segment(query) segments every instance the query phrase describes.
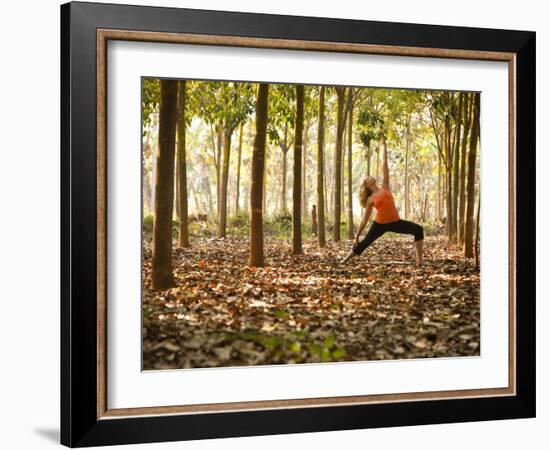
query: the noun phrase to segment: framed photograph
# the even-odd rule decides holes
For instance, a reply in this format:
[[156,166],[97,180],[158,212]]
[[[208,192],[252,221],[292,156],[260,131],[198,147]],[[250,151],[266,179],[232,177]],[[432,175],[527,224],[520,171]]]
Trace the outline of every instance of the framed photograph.
[[535,39],[534,32],[73,2],[61,5],[61,275],[61,443],[73,447],[535,417]]

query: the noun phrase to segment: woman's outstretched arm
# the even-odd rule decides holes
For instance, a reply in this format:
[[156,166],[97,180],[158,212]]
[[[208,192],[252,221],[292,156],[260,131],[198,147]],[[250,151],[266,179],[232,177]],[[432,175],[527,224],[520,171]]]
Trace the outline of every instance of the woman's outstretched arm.
[[359,242],[360,237],[365,227],[368,222],[372,212],[373,207],[371,203],[368,203],[364,214],[356,233],[354,242],[355,244]]
[[389,181],[389,170],[388,165],[387,148],[386,141],[384,136],[382,136],[383,150],[383,179],[382,186],[389,191],[390,190]]

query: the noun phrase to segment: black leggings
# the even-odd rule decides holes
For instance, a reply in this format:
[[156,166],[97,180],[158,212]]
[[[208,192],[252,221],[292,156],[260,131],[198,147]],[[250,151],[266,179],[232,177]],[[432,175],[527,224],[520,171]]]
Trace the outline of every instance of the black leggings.
[[383,224],[373,222],[365,237],[353,247],[353,252],[357,255],[359,255],[377,239],[388,231],[396,233],[414,235],[414,242],[419,241],[424,239],[423,227],[415,223],[401,219],[394,222]]

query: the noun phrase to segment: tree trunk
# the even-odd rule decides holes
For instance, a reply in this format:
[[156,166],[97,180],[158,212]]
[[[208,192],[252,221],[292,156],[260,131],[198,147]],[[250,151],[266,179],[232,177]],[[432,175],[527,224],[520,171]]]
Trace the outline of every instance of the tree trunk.
[[405,148],[406,152],[405,159],[405,171],[404,188],[405,196],[404,194],[405,200],[405,218],[408,219],[410,212],[410,196],[409,175],[408,170],[409,172],[409,164],[410,142],[410,114],[407,118],[406,130],[405,141]]
[[350,105],[349,115],[348,120],[348,144],[347,167],[348,206],[348,239],[353,240],[354,238],[353,208],[352,177],[352,160],[353,126],[353,105]]
[[366,168],[367,176],[370,176],[371,174],[371,143],[370,140],[366,150],[366,154],[367,166]]
[[261,82],[258,86],[255,113],[255,134],[252,159],[252,166],[250,196],[250,239],[249,266],[256,267],[262,267],[264,263],[263,240],[263,186],[266,140],[267,117],[268,113],[268,99],[269,85]]
[[218,228],[218,238],[226,238],[227,210],[228,179],[230,156],[232,129],[223,129],[223,161],[221,177],[220,194],[219,198],[220,202]]
[[288,148],[284,147],[286,148],[282,148],[282,179],[281,202],[281,212],[284,213],[288,212],[286,201],[286,191],[287,169],[287,156]]
[[479,92],[475,94],[473,124],[472,122],[468,160],[467,189],[467,198],[466,217],[465,230],[464,251],[464,255],[469,258],[473,257],[473,235],[474,227],[473,218],[475,194],[475,170],[477,146],[477,142],[479,135],[479,129],[480,99]]
[[316,236],[318,232],[317,219],[317,214],[316,205],[312,205],[311,215],[312,225],[312,229],[311,227],[312,233],[312,235]]
[[441,175],[441,156],[439,152],[438,153],[438,175],[437,196],[437,204],[438,220],[441,220],[442,214],[442,202]]
[[462,114],[463,94],[459,92],[458,105],[458,113],[457,122],[455,126],[455,139],[453,153],[453,178],[452,213],[452,241],[456,243],[458,234],[458,205],[459,183],[459,164],[460,134],[462,122]]
[[479,259],[480,249],[479,245],[480,237],[480,194],[478,197],[478,202],[476,218],[476,227],[474,247],[475,259],[475,265],[476,269],[479,269],[480,263],[480,257]]
[[216,127],[217,138],[216,145],[217,145],[216,156],[216,197],[217,217],[219,221],[220,208],[220,204],[221,204],[220,200],[221,182],[221,172],[222,160],[221,162],[222,154],[222,146],[223,136],[221,126]]
[[466,161],[467,151],[468,135],[470,127],[472,110],[471,105],[471,101],[468,93],[465,93],[463,103],[464,111],[463,115],[464,119],[464,123],[461,144],[460,170],[459,179],[459,199],[457,223],[458,229],[458,243],[464,244],[465,210],[466,203],[465,188]]
[[243,121],[240,125],[239,136],[238,154],[237,173],[236,181],[235,196],[235,215],[238,215],[240,210],[239,200],[240,188],[240,172],[241,168],[242,150],[243,128]]
[[297,255],[302,253],[301,219],[302,179],[301,181],[302,169],[302,147],[303,137],[304,115],[304,85],[296,85],[296,115],[294,139],[293,186],[293,204],[292,227],[293,254]]
[[326,243],[325,236],[325,215],[324,164],[324,136],[325,116],[324,112],[325,96],[325,87],[321,85],[319,95],[318,128],[317,165],[317,204],[318,226],[318,243],[320,248],[325,247]]
[[186,116],[185,112],[186,106],[186,80],[180,80],[178,86],[178,109],[177,132],[177,164],[178,196],[178,204],[179,230],[178,237],[178,246],[184,248],[190,246],[189,240],[188,219],[188,204],[187,181],[186,152]]
[[305,123],[303,136],[302,155],[302,192],[302,217],[305,219],[307,216],[308,209],[307,184],[307,152],[308,134],[310,123],[309,118]]
[[268,159],[267,148],[266,146],[264,157],[264,172],[262,186],[262,207],[263,215],[267,217],[267,165]]
[[165,289],[175,285],[172,269],[172,227],[174,187],[175,141],[177,105],[178,82],[174,80],[161,80],[159,122],[159,137],[157,157],[157,176],[155,182],[155,208],[153,226],[152,289]]
[[[447,237],[449,241],[452,240],[452,169],[451,139],[450,118],[447,114],[445,118],[445,145],[446,167],[446,225]],[[447,99],[449,98],[447,94]]]
[[156,188],[157,170],[158,142],[156,146],[151,147],[152,168],[151,189],[151,214],[154,215],[155,207]]
[[333,224],[333,230],[332,237],[334,242],[340,241],[341,235],[340,231],[341,225],[341,198],[342,176],[342,158],[343,136],[345,121],[344,107],[346,98],[347,88],[336,87],[337,97],[337,120],[336,141],[334,161],[334,185]]

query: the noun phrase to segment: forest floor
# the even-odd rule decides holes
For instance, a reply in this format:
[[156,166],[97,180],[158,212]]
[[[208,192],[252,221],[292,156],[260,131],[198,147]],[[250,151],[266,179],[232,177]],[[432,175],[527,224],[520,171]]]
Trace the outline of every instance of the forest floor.
[[203,367],[421,358],[480,355],[480,277],[472,261],[464,259],[459,249],[446,246],[446,238],[430,236],[424,241],[425,261],[421,268],[415,267],[411,237],[384,235],[360,256],[344,264],[338,262],[349,250],[351,242],[327,243],[326,249],[318,250],[315,239],[304,240],[304,256],[291,256],[290,241],[266,239],[266,268],[247,268],[248,239],[192,239],[192,249],[174,249],[174,265],[177,287],[162,291],[151,291],[151,242],[146,239],[144,249],[143,282],[143,370]]

